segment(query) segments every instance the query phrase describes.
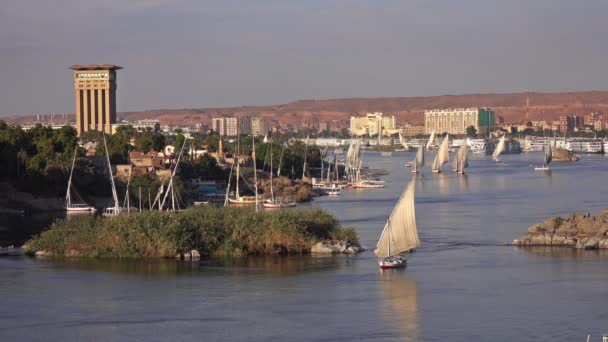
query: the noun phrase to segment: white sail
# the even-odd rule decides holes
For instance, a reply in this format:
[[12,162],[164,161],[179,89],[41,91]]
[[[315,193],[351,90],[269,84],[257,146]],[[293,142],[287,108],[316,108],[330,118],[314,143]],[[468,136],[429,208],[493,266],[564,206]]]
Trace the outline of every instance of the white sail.
[[436,172],[437,171],[439,170],[438,155],[439,154],[436,154],[433,162],[431,167],[432,171]]
[[401,133],[400,131],[399,134],[399,139],[401,144],[405,150],[409,150],[409,146],[405,141],[405,140],[402,134]]
[[416,157],[416,163],[417,167],[423,167],[425,162],[424,155],[424,146],[422,145],[420,145],[417,152]]
[[426,149],[430,149],[431,148],[433,143],[434,143],[435,134],[435,130],[433,130],[430,135],[429,139],[426,145]]
[[544,166],[546,167],[551,163],[552,159],[552,150],[550,144],[547,144],[545,148]]
[[464,169],[468,167],[468,139],[465,139],[465,140],[458,150],[457,155],[458,163],[456,168],[458,172],[463,173]]
[[492,157],[496,162],[498,159],[498,158],[503,152],[505,148],[505,135],[503,135],[496,147],[493,153]]
[[439,166],[443,165],[449,161],[449,134],[446,134],[446,135],[443,140],[437,154],[438,154],[438,160]]
[[388,219],[377,245],[376,253],[379,258],[384,258],[396,255],[410,250],[420,245],[417,229],[415,210],[415,183],[410,181],[407,187],[401,196]]

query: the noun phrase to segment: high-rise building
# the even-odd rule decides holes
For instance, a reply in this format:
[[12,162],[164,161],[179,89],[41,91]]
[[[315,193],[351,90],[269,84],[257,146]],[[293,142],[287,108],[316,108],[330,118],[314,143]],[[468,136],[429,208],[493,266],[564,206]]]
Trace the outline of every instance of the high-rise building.
[[116,123],[116,71],[122,69],[120,66],[107,64],[101,65],[73,65],[69,68],[74,70],[75,107],[76,119],[76,128],[79,136],[82,132],[92,131],[101,131],[107,134],[112,134],[112,125]]
[[225,118],[221,117],[219,118],[212,118],[212,126],[211,128],[213,131],[221,136],[226,136],[226,131]]
[[253,118],[247,116],[243,117],[226,117],[212,118],[212,130],[222,136],[234,137],[240,134],[249,135],[252,133],[252,126],[254,122]]
[[583,126],[583,121],[581,116],[573,115],[562,115],[564,116],[560,116],[559,125],[559,130],[562,132],[568,131],[572,131],[576,128],[582,128]]
[[383,135],[392,134],[395,130],[395,116],[383,116],[383,113],[375,112],[377,113],[369,113],[364,117],[357,117],[351,116],[350,121],[350,133],[357,136],[366,135],[377,135],[380,131]]
[[268,125],[266,120],[260,117],[251,117],[250,124],[251,122],[251,134],[254,136],[263,136],[267,134],[268,132]]
[[467,127],[472,126],[480,133],[488,132],[495,124],[495,116],[493,111],[487,108],[452,108],[448,109],[435,109],[425,111],[425,129],[427,134],[434,132],[441,134],[446,132],[452,134],[466,134]]

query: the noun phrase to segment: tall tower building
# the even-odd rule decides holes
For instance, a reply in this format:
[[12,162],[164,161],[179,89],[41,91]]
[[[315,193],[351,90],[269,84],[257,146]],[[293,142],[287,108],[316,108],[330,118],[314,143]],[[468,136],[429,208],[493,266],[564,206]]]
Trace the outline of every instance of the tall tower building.
[[116,71],[123,68],[116,65],[103,64],[105,65],[73,65],[69,68],[74,70],[74,79],[76,118],[76,128],[79,136],[82,132],[93,131],[101,131],[107,134],[112,134],[112,124],[116,124]]

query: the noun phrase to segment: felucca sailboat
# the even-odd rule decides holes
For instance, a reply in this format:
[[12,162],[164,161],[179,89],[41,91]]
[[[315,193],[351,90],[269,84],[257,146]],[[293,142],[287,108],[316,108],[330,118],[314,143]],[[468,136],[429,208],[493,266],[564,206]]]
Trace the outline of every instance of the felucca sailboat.
[[452,171],[456,172],[460,174],[464,174],[464,169],[468,167],[468,139],[466,139],[460,147],[455,156],[452,163]]
[[431,150],[434,142],[435,136],[435,130],[433,130],[430,135],[429,139],[426,145],[426,149],[429,150]]
[[446,135],[443,140],[435,157],[434,161],[432,165],[432,172],[435,173],[439,173],[441,172],[440,168],[441,166],[449,161],[449,134],[446,134]]
[[97,209],[91,206],[84,202],[78,203],[73,202],[71,194],[72,188],[72,178],[75,165],[75,161],[78,147],[75,148],[75,149],[67,187],[66,196],[66,212],[71,213],[91,212],[95,212]]
[[418,149],[417,153],[416,154],[416,158],[414,159],[411,171],[413,173],[419,173],[418,169],[424,167],[424,146],[421,144]]
[[383,269],[397,268],[406,266],[406,258],[400,253],[408,252],[420,245],[417,229],[415,210],[415,182],[410,181],[393,210],[386,223],[379,240],[375,252],[378,257],[379,267]]
[[503,161],[498,157],[504,152],[505,146],[505,136],[504,134],[501,138],[494,151],[492,157],[497,163]]
[[545,150],[543,167],[535,167],[536,172],[537,171],[550,171],[549,164],[551,163],[552,159],[552,149],[550,144],[546,142],[545,146],[544,150]]

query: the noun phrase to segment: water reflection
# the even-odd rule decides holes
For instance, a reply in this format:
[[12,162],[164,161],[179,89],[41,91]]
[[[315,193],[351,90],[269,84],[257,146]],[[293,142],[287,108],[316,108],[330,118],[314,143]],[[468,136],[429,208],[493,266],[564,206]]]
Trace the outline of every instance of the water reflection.
[[459,174],[457,178],[458,179],[457,181],[459,185],[461,190],[465,190],[468,191],[469,189],[468,175],[466,173],[464,174]]
[[418,341],[420,333],[417,285],[415,280],[407,277],[405,270],[388,270],[379,272],[380,289],[382,292],[382,296],[385,309],[384,311],[386,323],[390,326],[398,331],[405,341]]
[[608,250],[604,249],[594,250],[590,250],[580,249],[568,247],[563,247],[555,246],[557,247],[545,246],[533,246],[531,247],[513,247],[518,252],[523,252],[527,254],[532,256],[552,258],[569,258],[573,259],[578,258],[596,258],[599,256],[608,256]]
[[45,260],[39,262],[51,262],[56,268],[68,268],[89,271],[128,273],[148,277],[159,277],[181,275],[193,273],[224,275],[252,275],[275,276],[286,276],[314,272],[335,270],[343,266],[348,267],[354,257],[332,256],[317,257],[311,256],[251,256],[243,258],[222,258],[206,259],[194,262],[169,259],[81,259]]
[[449,175],[445,173],[440,173],[435,175],[438,182],[438,186],[437,187],[440,194],[445,195],[449,194],[450,192],[450,188]]

